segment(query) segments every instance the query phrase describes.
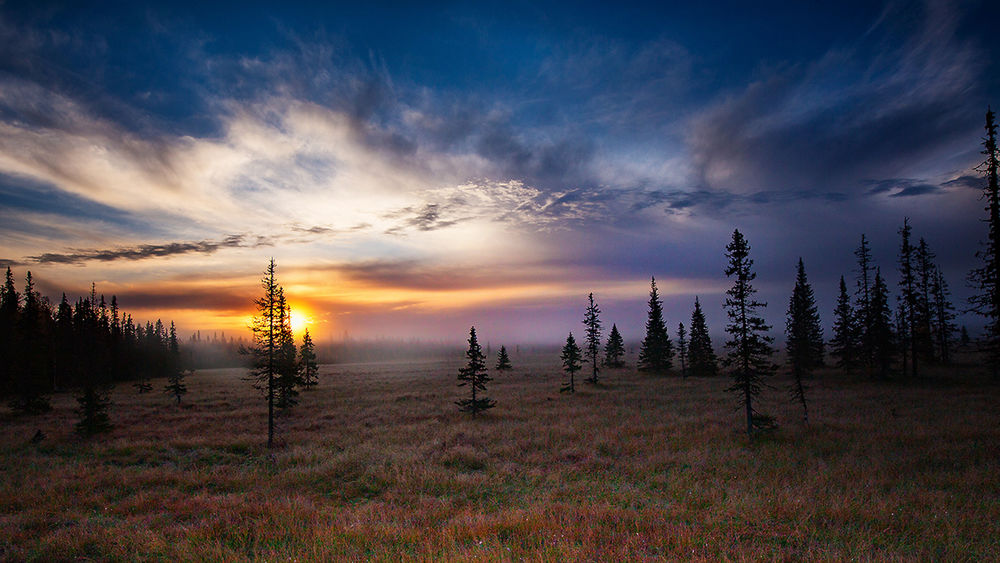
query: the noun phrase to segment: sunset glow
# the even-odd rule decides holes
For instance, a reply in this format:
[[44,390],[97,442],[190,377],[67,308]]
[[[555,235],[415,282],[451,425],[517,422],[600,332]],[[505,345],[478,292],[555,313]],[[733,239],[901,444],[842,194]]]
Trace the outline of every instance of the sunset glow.
[[[998,91],[992,41],[975,31],[980,9],[931,3],[919,6],[855,6],[829,26],[813,14],[788,13],[801,33],[788,37],[785,20],[770,21],[751,38],[742,35],[744,18],[736,8],[730,20],[702,10],[641,14],[646,25],[624,31],[605,27],[607,7],[563,25],[532,29],[486,9],[459,16],[446,8],[379,10],[379,26],[354,28],[338,13],[319,8],[248,16],[239,31],[218,27],[225,17],[190,20],[168,9],[126,10],[102,20],[83,8],[64,7],[44,17],[5,5],[0,23],[7,65],[0,77],[0,258],[21,281],[29,269],[48,298],[85,296],[92,283],[139,319],[174,319],[183,335],[199,330],[245,334],[264,267],[272,256],[295,312],[296,334],[307,326],[319,338],[396,336],[460,340],[471,324],[483,324],[494,338],[555,340],[577,324],[589,291],[628,340],[640,337],[650,277],[657,276],[671,323],[688,318],[695,295],[700,296],[713,331],[723,327],[723,247],[736,226],[753,242],[763,299],[779,304],[787,297],[795,258],[804,257],[822,307],[831,308],[839,276],[852,271],[855,239],[866,231],[881,266],[893,268],[897,226],[906,215],[942,258],[942,268],[959,297],[971,256],[946,253],[945,249],[975,247],[981,236],[978,172],[982,113]],[[787,37],[780,49],[758,37]],[[116,45],[100,52],[71,45]]]

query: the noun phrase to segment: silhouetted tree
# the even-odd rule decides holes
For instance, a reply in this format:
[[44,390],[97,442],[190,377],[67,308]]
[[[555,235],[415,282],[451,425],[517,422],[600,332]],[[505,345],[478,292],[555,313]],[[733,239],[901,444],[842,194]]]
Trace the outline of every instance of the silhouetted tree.
[[252,344],[243,351],[251,356],[252,366],[250,372],[250,377],[256,388],[264,392],[268,407],[268,434],[267,447],[272,449],[274,434],[274,409],[276,386],[276,380],[279,375],[279,371],[284,313],[281,298],[283,292],[277,281],[275,263],[272,257],[261,281],[263,295],[254,301],[257,311],[251,322]]
[[168,377],[168,384],[163,388],[166,394],[175,398],[177,404],[180,404],[182,396],[187,393],[185,378],[188,374],[187,371],[178,369],[178,370],[172,373]]
[[624,366],[624,357],[625,351],[623,338],[617,328],[616,324],[613,323],[605,348],[605,352],[604,365],[610,367],[618,368]]
[[693,376],[714,376],[718,374],[718,363],[707,327],[705,316],[700,305],[699,298],[696,296],[690,324],[690,341],[688,347],[689,372]]
[[480,412],[495,406],[495,401],[476,393],[480,391],[486,393],[486,383],[490,381],[485,362],[486,358],[477,339],[476,332],[474,326],[470,328],[469,345],[466,355],[468,362],[466,366],[460,370],[458,378],[460,387],[468,385],[470,389],[470,398],[461,400],[456,402],[461,412],[470,412],[474,416]]
[[[872,299],[871,304],[871,332],[874,357],[879,376],[884,379],[889,378],[894,352],[892,322],[892,314],[889,302],[888,289],[880,274],[880,270],[876,269],[875,279],[871,292]],[[905,324],[905,319],[900,320]]]
[[601,341],[601,322],[599,318],[600,311],[594,300],[593,293],[588,294],[588,304],[583,321],[586,335],[585,356],[592,365],[592,375],[584,381],[593,384],[598,384],[598,374],[599,370],[598,363]]
[[17,330],[17,354],[21,360],[19,368],[15,373],[16,388],[18,392],[11,406],[14,410],[28,414],[45,412],[51,409],[49,401],[45,394],[50,382],[48,372],[49,368],[48,323],[51,319],[50,312],[35,288],[31,272],[27,272],[24,294],[24,305],[18,317]]
[[1000,163],[1000,150],[997,143],[997,127],[994,113],[989,107],[986,113],[985,128],[986,134],[983,141],[985,160],[977,169],[984,173],[986,180],[983,197],[987,202],[986,208],[988,229],[987,238],[982,248],[976,255],[982,262],[981,266],[971,271],[969,275],[970,285],[978,292],[969,298],[970,310],[984,317],[986,321],[982,340],[985,348],[987,364],[990,368],[994,378],[1000,377],[1000,185],[998,185],[998,163]]
[[512,365],[510,361],[509,356],[504,345],[502,345],[498,353],[497,363],[495,369],[498,371],[504,371],[512,369]]
[[655,278],[652,278],[647,322],[646,327],[646,334],[641,346],[638,361],[638,370],[664,374],[672,368],[673,348],[667,330],[662,308],[662,303],[659,298]]
[[19,310],[20,310],[20,296],[17,291],[12,271],[7,266],[5,281],[0,294],[0,365],[0,397],[6,398],[13,392],[15,379],[20,373],[20,359],[19,348],[16,341]]
[[729,321],[726,330],[732,337],[725,343],[728,353],[725,364],[731,368],[734,384],[729,390],[738,394],[740,405],[745,408],[747,432],[750,437],[755,430],[773,427],[774,422],[772,418],[759,412],[754,406],[754,400],[759,396],[764,377],[772,375],[777,367],[770,360],[773,338],[766,334],[770,329],[763,318],[757,315],[757,309],[766,307],[766,303],[757,301],[753,297],[756,292],[751,283],[757,276],[752,270],[753,261],[749,257],[750,245],[739,231],[735,229],[731,243],[726,248],[726,254],[729,264],[725,271],[726,276],[733,278],[733,286],[728,290],[725,304]]
[[[75,426],[76,432],[82,436],[87,437],[109,431],[112,427],[108,412],[111,404],[106,388],[89,380],[84,386],[82,395],[77,398],[79,406],[76,413],[81,417]],[[87,379],[94,378],[93,373]]]
[[302,344],[299,351],[299,367],[302,384],[306,386],[314,386],[318,384],[318,366],[316,358],[315,347],[307,327],[304,332]]
[[686,337],[686,330],[682,321],[678,326],[678,356],[681,366],[682,377],[687,378],[687,357],[688,353]]
[[857,319],[855,324],[859,344],[861,349],[862,361],[867,370],[869,377],[872,377],[875,368],[874,349],[872,330],[871,293],[872,280],[871,275],[875,269],[871,257],[871,251],[866,236],[862,233],[860,246],[854,252],[858,263],[856,298],[857,302],[856,311]]
[[291,326],[291,310],[287,303],[283,290],[279,287],[279,308],[282,312],[279,328],[279,342],[277,364],[276,393],[276,406],[283,412],[298,404],[298,387],[302,384],[299,367],[297,361],[297,351]]
[[844,278],[841,275],[837,303],[834,313],[834,333],[831,343],[831,353],[836,359],[835,366],[849,373],[858,364],[858,335],[857,318],[851,304]]
[[939,359],[935,352],[935,341],[933,301],[932,294],[937,267],[934,262],[935,255],[924,238],[920,237],[914,253],[914,258],[916,285],[916,300],[914,336],[915,346],[915,353],[925,363],[933,363]]
[[899,282],[900,294],[900,301],[905,323],[905,332],[897,335],[905,344],[902,360],[903,364],[903,375],[907,375],[907,362],[909,359],[912,377],[917,377],[919,372],[918,367],[919,362],[916,353],[918,344],[916,335],[918,318],[919,300],[918,285],[915,261],[915,249],[910,241],[912,229],[908,222],[908,218],[904,218],[903,226],[898,231],[901,237],[898,259],[900,278]]
[[961,328],[960,337],[960,345],[964,347],[971,345],[971,339],[966,326],[963,325]]
[[822,330],[812,288],[807,279],[801,256],[798,261],[796,279],[787,312],[786,329],[786,347],[793,383],[790,392],[793,400],[800,402],[803,408],[804,421],[808,424],[808,407],[805,393],[807,388],[803,381],[817,368],[823,365],[824,344]]
[[580,349],[577,345],[571,331],[561,352],[561,358],[564,370],[568,377],[565,384],[560,388],[560,392],[564,392],[575,393],[575,373],[581,369],[582,353]]
[[956,331],[954,307],[951,301],[951,292],[940,268],[935,268],[931,289],[930,312],[932,316],[931,329],[935,338],[938,356],[943,364],[949,364],[951,360],[951,352],[953,336]]

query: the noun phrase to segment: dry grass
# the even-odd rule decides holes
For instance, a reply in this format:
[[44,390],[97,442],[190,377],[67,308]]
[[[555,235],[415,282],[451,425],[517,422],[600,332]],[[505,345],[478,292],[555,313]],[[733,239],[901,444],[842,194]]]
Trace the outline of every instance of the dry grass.
[[[943,374],[921,384],[877,384],[827,373],[813,383],[812,423],[806,428],[782,391],[771,391],[767,408],[783,425],[776,433],[748,443],[725,379],[650,378],[628,370],[610,372],[603,387],[585,386],[574,396],[560,395],[556,358],[513,357],[515,371],[499,376],[489,388],[499,407],[473,420],[455,408],[458,362],[323,366],[320,387],[303,393],[301,405],[279,424],[280,445],[273,453],[264,449],[265,405],[236,370],[203,371],[188,380],[190,392],[178,408],[163,394],[138,395],[125,386],[113,394],[115,431],[88,442],[72,436],[73,398],[56,396],[54,413],[34,419],[5,418],[0,455],[0,558],[11,560],[244,560],[378,559],[383,560],[678,560],[983,560],[1000,558],[1000,387],[979,375]],[[28,442],[38,427],[48,435],[40,445]]]

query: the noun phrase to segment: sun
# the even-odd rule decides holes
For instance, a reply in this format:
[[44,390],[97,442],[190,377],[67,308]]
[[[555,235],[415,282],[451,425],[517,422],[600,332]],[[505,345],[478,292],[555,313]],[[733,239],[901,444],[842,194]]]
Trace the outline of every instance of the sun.
[[294,311],[290,313],[290,323],[293,333],[302,333],[307,328],[310,323],[310,318],[298,312]]

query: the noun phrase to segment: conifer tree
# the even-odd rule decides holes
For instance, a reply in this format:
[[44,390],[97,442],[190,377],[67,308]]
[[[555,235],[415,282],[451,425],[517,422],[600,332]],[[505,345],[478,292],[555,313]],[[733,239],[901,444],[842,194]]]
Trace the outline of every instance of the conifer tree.
[[88,437],[111,430],[112,426],[108,412],[111,402],[104,387],[92,381],[92,374],[83,388],[81,397],[76,398],[80,407],[76,410],[81,419],[75,425],[76,432],[81,436]]
[[785,332],[787,337],[786,347],[793,383],[790,393],[793,399],[802,405],[804,420],[808,424],[808,407],[805,393],[806,389],[804,381],[815,369],[823,365],[824,341],[818,312],[812,288],[807,279],[803,262],[800,256],[798,263],[795,283],[788,307]]
[[49,368],[47,324],[50,319],[50,312],[35,287],[30,270],[26,277],[26,284],[24,292],[24,305],[18,316],[17,331],[17,354],[21,361],[15,372],[17,396],[10,406],[14,409],[25,414],[35,414],[51,410],[51,406],[45,392],[49,385]]
[[477,393],[479,392],[486,393],[486,385],[491,379],[488,375],[486,364],[486,358],[478,341],[474,326],[470,328],[469,345],[466,355],[468,362],[466,366],[460,370],[458,378],[460,387],[468,385],[470,389],[470,398],[455,402],[461,412],[470,412],[474,416],[479,413],[495,406],[495,401]]
[[189,373],[188,371],[179,369],[170,374],[168,377],[168,384],[164,387],[164,391],[167,395],[175,398],[177,404],[180,404],[182,396],[186,394],[187,390],[185,382],[185,378]]
[[718,374],[718,363],[707,327],[706,320],[700,304],[699,298],[696,296],[690,324],[690,340],[688,346],[689,371],[692,376],[714,376]]
[[560,389],[560,392],[564,392],[575,393],[575,373],[581,370],[582,353],[575,341],[571,331],[561,352],[561,357],[563,368],[566,373],[568,378],[565,383]]
[[645,338],[641,345],[638,361],[638,370],[664,374],[672,368],[673,350],[667,330],[662,308],[662,303],[658,295],[658,290],[654,278],[652,278]]
[[5,398],[14,392],[15,382],[20,372],[20,359],[19,348],[16,342],[18,319],[20,308],[20,296],[17,291],[12,271],[8,265],[6,272],[5,282],[0,293],[0,356],[2,364],[0,371],[0,396]]
[[870,378],[873,374],[874,364],[874,345],[872,341],[872,325],[871,296],[872,274],[875,268],[871,258],[871,251],[866,236],[862,233],[860,246],[854,252],[858,263],[856,296],[857,304],[856,310],[857,318],[855,325],[861,350],[861,359],[867,370]]
[[276,388],[276,405],[283,413],[298,403],[298,388],[301,384],[300,372],[297,360],[297,351],[291,326],[291,310],[287,303],[283,290],[279,288],[279,308],[281,312],[281,321],[279,327],[279,339]]
[[314,386],[318,384],[318,366],[316,358],[314,343],[307,327],[304,332],[302,344],[299,351],[299,361],[298,363],[302,384],[306,386]]
[[841,275],[837,303],[834,313],[834,333],[831,343],[831,353],[836,359],[835,366],[849,373],[858,364],[858,331],[856,322],[858,317],[852,308],[845,281]]
[[591,377],[585,379],[586,383],[598,384],[599,360],[598,362],[601,340],[601,322],[599,318],[600,311],[594,300],[593,293],[588,294],[588,304],[583,321],[585,328],[586,335],[585,356],[592,365],[592,373]]
[[250,375],[255,387],[263,392],[267,400],[268,410],[268,432],[267,447],[272,449],[274,434],[274,409],[276,390],[276,380],[280,374],[279,369],[284,312],[280,298],[283,293],[277,281],[275,262],[272,257],[260,283],[264,293],[254,301],[257,311],[251,323],[253,339],[250,347],[243,351],[251,356],[252,364]]
[[898,231],[901,237],[900,249],[898,258],[900,278],[899,282],[900,294],[900,300],[905,323],[905,332],[898,335],[901,340],[905,341],[905,347],[903,351],[903,376],[907,373],[907,359],[910,363],[912,376],[917,377],[919,372],[918,367],[919,362],[916,354],[918,342],[916,337],[919,303],[915,257],[915,249],[910,240],[912,229],[908,222],[908,218],[904,218],[903,226]]
[[951,292],[940,268],[935,268],[931,290],[931,301],[930,306],[933,317],[932,328],[935,338],[939,358],[943,364],[949,364],[951,360],[951,352],[953,336],[956,331],[954,307],[951,301]]
[[687,377],[687,359],[688,351],[686,337],[686,330],[682,321],[678,326],[678,356],[681,366],[681,371],[683,379]]
[[987,202],[986,206],[988,231],[986,241],[976,255],[983,264],[969,273],[970,286],[978,292],[968,299],[972,311],[985,318],[984,334],[982,339],[986,354],[986,362],[990,369],[994,378],[1000,377],[1000,184],[998,184],[998,166],[1000,166],[1000,152],[997,141],[997,126],[994,113],[989,107],[986,113],[985,128],[986,134],[983,141],[985,160],[978,169],[984,173],[986,181],[983,197]]
[[960,332],[960,345],[964,347],[971,345],[971,338],[968,332],[967,327],[963,325]]
[[623,338],[617,328],[616,324],[613,323],[612,328],[605,346],[605,352],[604,365],[608,367],[619,368],[624,366],[624,359],[625,351]]
[[[880,274],[880,270],[876,269],[874,282],[871,292],[871,316],[872,322],[871,326],[872,346],[873,355],[879,376],[883,379],[887,379],[890,373],[894,352],[892,322],[892,314],[889,302],[888,289]],[[905,319],[900,320],[905,324]]]
[[765,334],[771,329],[756,311],[767,304],[754,299],[755,290],[751,283],[757,277],[752,269],[753,261],[749,257],[750,246],[740,231],[735,229],[731,243],[726,248],[726,254],[729,264],[725,271],[726,276],[733,278],[733,285],[727,292],[725,304],[730,322],[725,329],[732,337],[726,343],[727,352],[726,365],[731,368],[734,383],[729,390],[738,394],[740,404],[745,410],[748,435],[752,437],[755,430],[773,427],[774,422],[772,418],[759,412],[754,405],[754,400],[758,398],[764,378],[773,374],[777,367],[770,360],[773,338]]
[[498,353],[497,363],[495,369],[498,371],[504,371],[512,369],[512,365],[510,361],[508,353],[504,345],[502,345]]

